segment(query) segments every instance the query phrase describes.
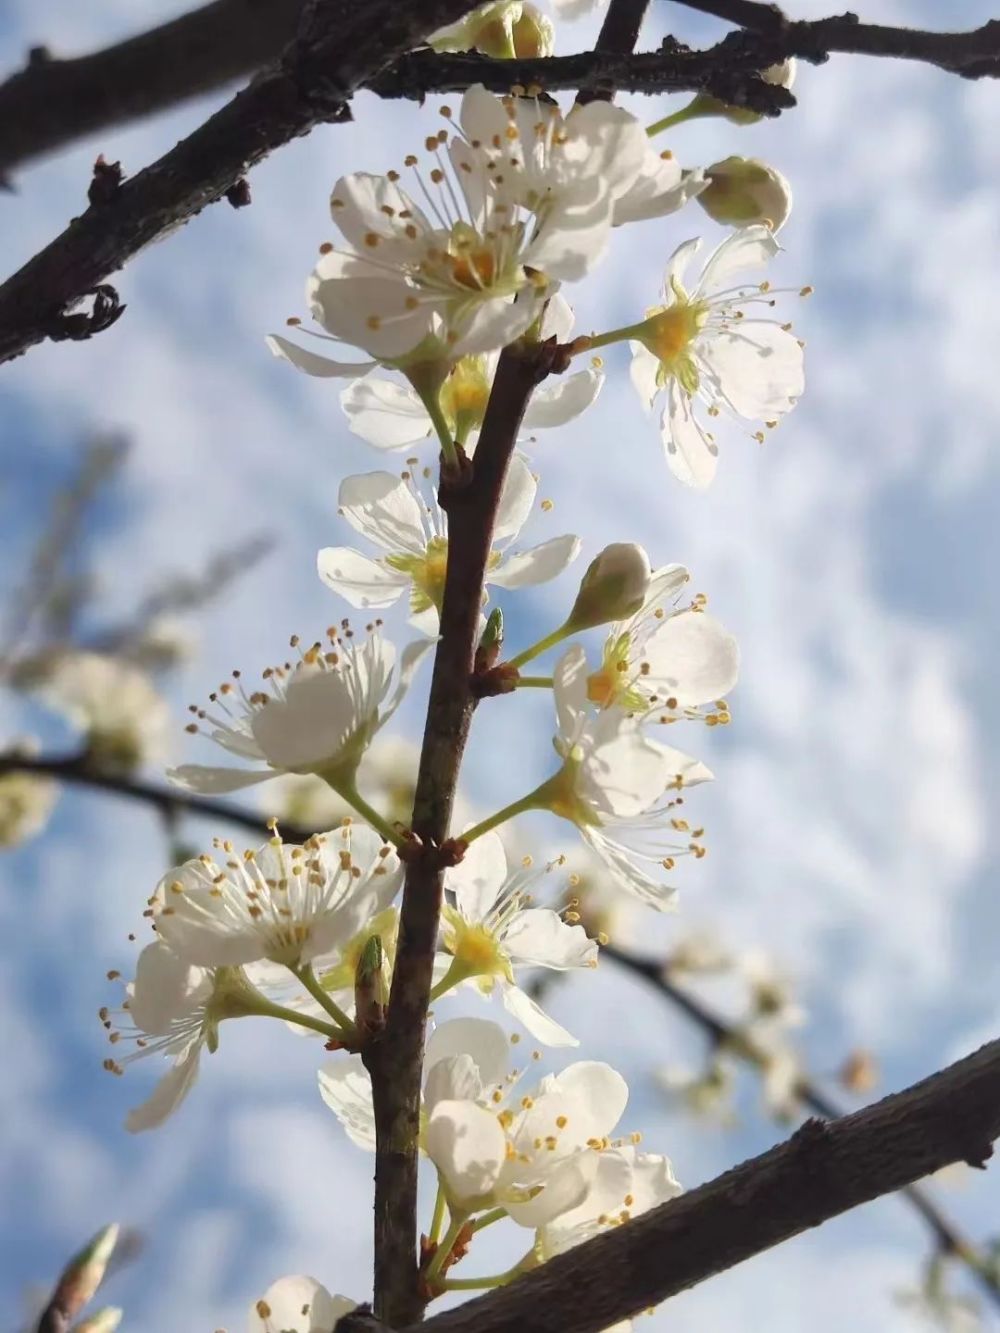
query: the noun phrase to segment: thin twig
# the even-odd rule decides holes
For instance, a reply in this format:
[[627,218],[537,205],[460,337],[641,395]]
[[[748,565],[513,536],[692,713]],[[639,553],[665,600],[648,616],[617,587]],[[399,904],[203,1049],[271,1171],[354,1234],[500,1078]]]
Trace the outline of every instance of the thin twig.
[[898,1094],[836,1121],[809,1120],[782,1144],[698,1188],[574,1248],[505,1287],[406,1329],[402,1333],[566,1333],[596,1333],[851,1209],[895,1191],[956,1161],[984,1166],[1000,1133],[1000,1040]]

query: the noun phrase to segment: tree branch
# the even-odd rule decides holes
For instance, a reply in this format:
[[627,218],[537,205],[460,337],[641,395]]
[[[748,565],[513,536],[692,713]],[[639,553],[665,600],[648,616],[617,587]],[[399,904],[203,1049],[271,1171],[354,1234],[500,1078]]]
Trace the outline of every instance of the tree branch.
[[321,123],[346,118],[348,98],[364,82],[438,26],[457,19],[474,6],[474,0],[414,0],[404,5],[392,0],[373,0],[361,7],[349,0],[326,0],[308,11],[314,19],[276,63],[165,156],[94,203],[57,238],[0,287],[0,362],[16,356],[46,337],[87,337],[86,316],[66,316],[67,308],[101,289],[105,279],[142,248],[224,196],[250,168],[275,148]]
[[19,166],[96,131],[150,115],[253,73],[295,36],[303,0],[216,0],[206,6],[98,52],[71,59],[59,59],[42,46],[32,49],[25,67],[0,84],[0,178]]
[[[707,1033],[713,1044],[753,1057],[737,1029],[690,991],[671,980],[661,961],[639,957],[610,944],[601,947],[601,956],[644,981]],[[927,1194],[918,1185],[907,1185],[901,1192],[905,1199],[922,1217],[942,1252],[963,1262],[994,1306],[1000,1309],[1000,1286],[985,1265],[980,1262],[975,1248]],[[815,1114],[827,1120],[834,1120],[844,1116],[844,1110],[818,1088],[808,1076],[801,1075],[795,1090],[801,1103]]]
[[[25,67],[0,84],[0,183],[14,169],[96,131],[160,111],[254,72],[294,33],[303,0],[215,0],[210,5],[99,52],[69,60],[52,58],[44,48],[34,48]],[[592,53],[528,61],[494,61],[483,57],[414,52],[363,85],[385,97],[423,98],[429,92],[456,92],[479,80],[495,91],[507,91],[513,82],[538,83],[552,91],[611,82],[626,92],[704,91],[724,97],[727,72],[720,64],[719,52],[689,52],[670,43],[661,52],[620,60],[610,46],[600,58]],[[834,51],[918,60],[967,77],[997,76],[1000,57],[1000,35],[995,22],[964,33],[929,32],[860,23],[852,14],[815,21],[788,21],[776,7],[753,0],[679,0],[688,7],[750,29],[740,37],[755,69],[792,55],[818,62]],[[750,108],[769,113],[794,104],[754,89],[759,104]]]
[[440,627],[414,802],[413,831],[417,854],[408,869],[403,892],[396,958],[384,1033],[362,1052],[372,1080],[377,1139],[375,1182],[375,1313],[388,1324],[397,1326],[417,1318],[423,1305],[418,1294],[416,1204],[423,1047],[446,859],[442,849],[448,835],[457,778],[476,701],[471,688],[485,573],[500,496],[524,411],[533,388],[546,372],[547,345],[506,350],[500,357],[469,480],[450,484],[444,476],[439,499],[448,516],[448,559]]
[[[186,813],[218,822],[235,824],[265,839],[270,832],[263,817],[243,807],[213,798],[201,797],[173,788],[132,778],[108,776],[87,765],[85,755],[61,758],[0,755],[0,776],[10,772],[24,772],[98,790],[147,805],[164,814]],[[601,955],[647,982],[718,1043],[731,1043],[735,1035],[732,1027],[693,994],[668,980],[659,961],[638,958],[612,945],[602,946]],[[987,1290],[994,1303],[1000,1306],[1000,1291],[978,1263],[976,1247],[918,1186],[908,1186],[900,1193],[923,1218],[942,1250],[963,1262]],[[804,1104],[823,1118],[835,1119],[843,1112],[808,1079],[801,1080],[798,1092]],[[317,830],[282,823],[282,832],[288,841],[303,842]]]
[[916,1085],[849,1116],[830,1122],[808,1120],[788,1141],[688,1193],[567,1252],[510,1285],[409,1328],[403,1333],[539,1333],[594,1333],[662,1301],[830,1219],[960,1160],[982,1167],[1000,1133],[1000,1040]]

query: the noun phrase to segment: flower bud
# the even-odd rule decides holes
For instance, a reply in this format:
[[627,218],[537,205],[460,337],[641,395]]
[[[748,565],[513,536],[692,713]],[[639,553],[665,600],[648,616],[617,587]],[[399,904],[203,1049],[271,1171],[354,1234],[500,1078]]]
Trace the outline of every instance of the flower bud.
[[69,1261],[60,1278],[50,1304],[71,1318],[88,1304],[97,1290],[104,1276],[118,1239],[119,1227],[117,1223],[112,1223],[98,1232],[84,1248]]
[[490,670],[496,663],[502,650],[504,639],[504,623],[501,609],[497,607],[490,612],[475,655],[475,672],[480,673]]
[[785,177],[774,168],[758,160],[732,156],[707,168],[705,173],[709,184],[697,197],[699,203],[713,220],[725,225],[744,226],[763,223],[776,233],[788,218],[792,203],[791,187]]
[[475,50],[485,55],[498,59],[548,57],[554,52],[554,28],[547,16],[526,0],[495,0],[481,6],[461,21],[439,30],[428,39],[429,45],[438,52]]
[[651,575],[649,559],[642,546],[630,543],[616,543],[608,546],[593,560],[584,576],[574,605],[566,623],[567,629],[574,631],[588,628],[631,616],[643,605]]

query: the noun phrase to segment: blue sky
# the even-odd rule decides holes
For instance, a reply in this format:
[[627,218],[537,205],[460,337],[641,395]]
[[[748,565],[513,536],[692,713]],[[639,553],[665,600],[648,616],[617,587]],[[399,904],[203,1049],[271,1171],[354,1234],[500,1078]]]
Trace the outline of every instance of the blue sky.
[[[581,422],[543,439],[532,454],[555,512],[535,515],[528,536],[579,531],[590,554],[608,540],[641,540],[657,563],[681,560],[742,644],[744,666],[731,728],[684,737],[719,777],[697,795],[712,853],[683,876],[680,914],[649,928],[663,944],[706,924],[736,947],[765,947],[798,983],[810,1016],[801,1041],[811,1069],[827,1075],[854,1045],[876,1052],[886,1090],[906,1084],[1000,1030],[992,946],[999,920],[993,811],[1000,718],[992,667],[997,655],[998,467],[991,445],[1000,422],[995,363],[1000,337],[996,84],[966,84],[923,68],[836,57],[825,68],[801,70],[794,114],[745,130],[708,122],[681,129],[670,145],[687,166],[740,153],[768,158],[792,180],[796,200],[774,281],[818,289],[796,318],[807,340],[807,396],[763,450],[735,435],[725,440],[717,483],[703,496],[672,481],[613,349],[602,399]],[[314,1091],[315,1047],[251,1025],[231,1025],[184,1111],[160,1132],[134,1140],[120,1126],[147,1078],[107,1079],[96,1009],[110,998],[104,974],[135,956],[126,939],[163,867],[159,830],[147,812],[74,791],[65,795],[47,836],[0,862],[5,1054],[0,1151],[0,1301],[13,1325],[27,1285],[49,1280],[72,1247],[112,1216],[144,1230],[146,1253],[108,1292],[147,1333],[244,1326],[244,1307],[279,1273],[304,1270],[359,1298],[366,1295],[370,1163],[344,1140]],[[125,429],[135,441],[92,550],[107,618],[127,610],[150,581],[263,529],[278,538],[276,552],[198,621],[199,653],[176,684],[176,758],[207,757],[182,736],[182,709],[236,665],[252,671],[275,657],[291,632],[309,633],[344,613],[313,575],[315,549],[347,538],[334,510],[340,477],[385,465],[347,431],[330,384],[306,380],[269,357],[262,338],[301,306],[302,280],[330,226],[325,206],[332,180],[349,169],[386,170],[423,137],[412,108],[358,99],[354,125],[319,129],[253,172],[251,209],[214,208],[137,259],[116,281],[130,309],[114,329],[83,345],[45,345],[3,370],[0,509],[9,551],[1,586],[10,587],[46,496],[67,473],[88,428]],[[902,1330],[913,1326],[891,1301],[924,1250],[923,1231],[899,1201],[885,1200],[682,1296],[639,1327],[653,1330]],[[778,1138],[747,1082],[736,1132],[695,1124],[664,1104],[651,1071],[690,1058],[697,1039],[673,1015],[607,966],[556,993],[552,1008],[575,1025],[588,1056],[616,1063],[633,1087],[627,1119],[691,1186]],[[13,270],[79,210],[97,151],[135,172],[201,120],[213,101],[90,142],[22,174],[0,235],[1,267]],[[572,293],[581,328],[621,324],[654,299],[664,259],[688,235],[720,235],[696,209],[624,234],[595,278]],[[548,700],[518,698],[479,710],[464,790],[485,811],[515,795],[511,771],[546,772],[552,726]],[[0,23],[0,61],[11,69],[36,40],[71,55],[165,16],[163,6],[131,0],[81,8],[51,0],[13,0]],[[528,642],[555,622],[575,587],[573,577],[503,602],[512,642]],[[996,1229],[996,1175],[966,1175],[936,1186],[948,1208],[979,1238]],[[871,20],[971,26],[990,16],[991,5],[867,0]],[[659,0],[645,38],[653,47],[669,24],[689,40],[709,40],[717,26]],[[4,699],[3,726],[12,734],[39,719]],[[586,45],[592,23],[561,30],[560,50]],[[826,12],[818,0],[797,0],[796,16]],[[540,825],[546,848],[566,834]],[[646,120],[662,106],[634,102]]]

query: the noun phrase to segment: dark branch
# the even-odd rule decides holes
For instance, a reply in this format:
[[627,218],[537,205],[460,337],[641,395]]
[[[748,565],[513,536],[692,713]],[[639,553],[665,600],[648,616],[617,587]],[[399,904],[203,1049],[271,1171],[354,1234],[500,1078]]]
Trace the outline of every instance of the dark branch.
[[[610,944],[601,948],[601,956],[643,980],[707,1034],[714,1045],[725,1047],[754,1061],[756,1056],[738,1030],[692,992],[676,984],[666,972],[662,961],[638,957]],[[975,1248],[925,1192],[918,1185],[908,1185],[901,1192],[906,1200],[922,1217],[935,1239],[941,1253],[952,1256],[965,1264],[994,1306],[1000,1307],[1000,1286],[988,1265],[978,1261]],[[809,1078],[803,1074],[797,1082],[796,1095],[803,1106],[824,1119],[835,1121],[846,1113]]]
[[63,60],[38,47],[23,68],[0,86],[0,175],[8,174],[18,166],[93,132],[150,115],[245,76],[262,66],[294,36],[303,0],[216,0],[209,5],[103,50],[77,58]]
[[[218,823],[233,824],[265,839],[271,833],[263,817],[240,806],[132,778],[104,775],[86,763],[86,756],[58,757],[0,756],[0,776],[8,772],[26,772],[113,794],[149,806],[165,815],[189,814]],[[661,961],[638,958],[611,945],[603,946],[601,955],[643,979],[718,1043],[733,1045],[736,1035],[733,1028],[699,999],[665,977]],[[942,1251],[964,1262],[986,1288],[993,1302],[1000,1305],[1000,1291],[976,1259],[976,1248],[918,1186],[907,1186],[901,1194],[924,1219]],[[799,1083],[799,1097],[808,1108],[827,1119],[838,1118],[843,1112],[809,1080],[804,1078]],[[300,843],[317,830],[282,823],[282,831],[287,840]]]
[[808,1120],[787,1142],[687,1194],[571,1250],[510,1285],[407,1329],[403,1333],[565,1333],[596,1333],[616,1321],[634,1315],[807,1230],[957,1161],[983,1166],[1000,1131],[1000,1040],[899,1094],[837,1121]]
[[62,326],[68,309],[98,287],[139,250],[220,199],[266,154],[319,124],[349,117],[347,102],[357,88],[440,25],[457,19],[473,7],[474,0],[419,0],[403,5],[393,0],[373,0],[361,7],[349,0],[328,0],[314,8],[311,27],[287,48],[281,60],[156,163],[121,184],[109,201],[93,204],[58,237],[0,288],[0,362],[18,355]]
[[375,1311],[393,1327],[418,1317],[422,1303],[418,1294],[416,1209],[422,1061],[445,863],[440,853],[448,834],[457,779],[476,699],[471,687],[485,574],[499,500],[524,411],[533,388],[546,371],[546,345],[506,350],[500,358],[469,478],[451,482],[444,475],[439,499],[448,516],[449,551],[440,627],[414,802],[413,831],[416,854],[405,878],[397,950],[384,1035],[362,1052],[372,1080],[377,1139],[375,1186]]
[[[0,182],[18,167],[96,131],[154,113],[253,73],[293,34],[303,0],[216,0],[211,4],[146,33],[90,55],[69,60],[55,59],[39,48],[24,67],[0,86]],[[818,62],[834,51],[919,60],[968,77],[997,76],[1000,40],[995,22],[966,33],[927,32],[860,23],[852,14],[815,21],[790,22],[775,7],[752,0],[681,0],[689,7],[751,29],[739,35],[743,60],[735,71],[727,63],[737,48],[723,45],[705,54],[670,45],[661,52],[620,59],[621,47],[606,46],[604,52],[528,61],[492,61],[483,57],[413,52],[365,85],[383,97],[421,98],[430,92],[459,92],[478,80],[496,91],[505,91],[515,82],[540,84],[550,90],[599,87],[606,81],[626,91],[653,93],[702,90],[725,100],[732,73],[761,68],[791,55]],[[794,102],[755,87],[750,108],[770,115]]]

